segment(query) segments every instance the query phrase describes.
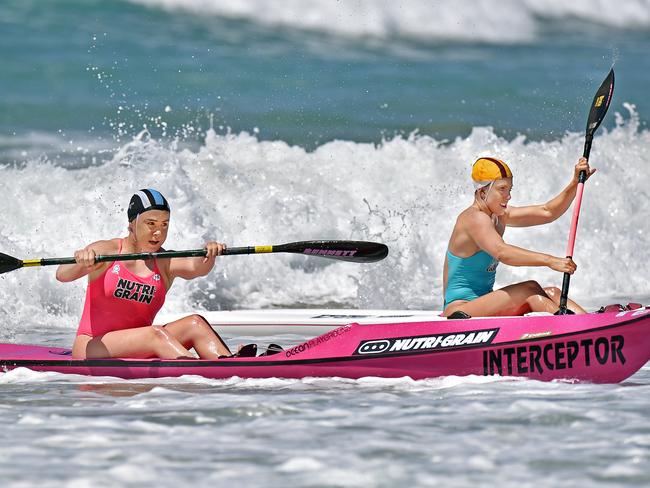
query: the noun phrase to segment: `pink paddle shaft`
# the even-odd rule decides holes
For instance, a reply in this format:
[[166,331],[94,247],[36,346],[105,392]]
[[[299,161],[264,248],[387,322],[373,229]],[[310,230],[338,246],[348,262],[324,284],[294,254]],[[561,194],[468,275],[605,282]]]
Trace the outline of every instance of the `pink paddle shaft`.
[[577,187],[576,200],[573,213],[568,243],[566,252],[566,256],[572,258],[573,254],[579,216],[581,204],[584,188],[584,182],[579,182]]

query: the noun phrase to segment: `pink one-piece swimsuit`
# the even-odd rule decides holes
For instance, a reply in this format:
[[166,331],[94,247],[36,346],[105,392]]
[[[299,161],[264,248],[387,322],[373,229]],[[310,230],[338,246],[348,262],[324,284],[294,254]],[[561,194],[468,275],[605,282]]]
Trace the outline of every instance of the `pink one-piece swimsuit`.
[[[77,334],[93,337],[100,336],[112,331],[147,326],[151,326],[156,315],[164,303],[166,294],[165,286],[155,258],[153,273],[146,277],[137,276],[128,270],[122,261],[116,260],[99,277],[88,283],[84,307]],[[121,252],[122,244],[120,240],[120,247],[118,253]]]

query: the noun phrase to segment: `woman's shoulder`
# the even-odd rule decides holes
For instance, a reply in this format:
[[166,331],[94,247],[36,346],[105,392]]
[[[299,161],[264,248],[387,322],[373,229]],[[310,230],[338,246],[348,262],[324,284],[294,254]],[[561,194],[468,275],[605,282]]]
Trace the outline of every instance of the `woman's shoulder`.
[[[121,238],[116,238],[114,239],[96,241],[88,245],[85,249],[90,249],[94,250],[96,255],[108,255],[119,254],[121,247]],[[109,267],[111,263],[107,262],[102,262],[92,272],[88,274],[88,278],[89,282],[93,281],[99,277]]]
[[472,206],[471,206],[460,213],[457,219],[457,223],[461,225],[466,224],[472,225],[481,222],[485,222],[490,223],[491,221],[490,217],[486,214],[480,210]]

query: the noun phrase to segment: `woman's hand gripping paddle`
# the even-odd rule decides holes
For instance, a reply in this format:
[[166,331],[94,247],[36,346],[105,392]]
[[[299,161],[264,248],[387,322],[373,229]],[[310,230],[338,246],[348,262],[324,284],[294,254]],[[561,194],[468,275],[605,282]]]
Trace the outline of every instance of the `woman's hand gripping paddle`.
[[[388,255],[388,249],[385,244],[361,241],[330,240],[330,241],[320,240],[316,241],[305,241],[276,245],[225,248],[223,255],[258,254],[283,252],[301,254],[337,260],[360,263],[370,263],[382,260]],[[163,251],[152,253],[142,253],[96,256],[95,262],[111,262],[116,260],[161,259],[179,257],[202,257],[206,255],[206,249],[197,249],[184,251]],[[0,274],[8,272],[24,267],[70,264],[75,264],[75,258],[51,258],[22,260],[0,253]]]
[[[587,123],[583,157],[588,159],[590,152],[594,134],[604,118],[612,99],[614,87],[614,72],[612,68],[598,90],[593,100]],[[568,258],[572,258],[573,254],[576,234],[584,186],[587,176],[585,171],[581,171],[579,175],[579,180],[570,231],[567,249],[566,253]],[[570,281],[570,273],[564,273],[559,310],[555,313],[558,315],[572,314],[573,312],[567,308],[567,304]]]

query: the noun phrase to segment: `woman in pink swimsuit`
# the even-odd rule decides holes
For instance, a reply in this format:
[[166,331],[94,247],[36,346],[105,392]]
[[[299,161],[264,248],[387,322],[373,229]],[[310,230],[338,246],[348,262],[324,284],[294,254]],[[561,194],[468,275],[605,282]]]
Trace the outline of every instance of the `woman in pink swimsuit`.
[[206,242],[206,258],[177,258],[157,260],[115,261],[111,263],[95,263],[95,256],[99,255],[154,252],[160,251],[168,233],[170,210],[167,200],[155,189],[143,189],[132,196],[128,209],[129,233],[127,237],[94,242],[74,253],[76,264],[59,266],[55,277],[62,282],[70,282],[87,275],[88,283],[84,308],[71,355],[77,359],[121,357],[140,358],[158,357],[166,359],[194,357],[189,350],[193,348],[201,359],[216,359],[221,356],[231,356],[231,351],[203,317],[192,315],[162,326],[152,326],[154,318],[164,303],[166,293],[176,278],[191,279],[206,275],[212,270],[217,256],[223,252],[225,245],[217,242]]

